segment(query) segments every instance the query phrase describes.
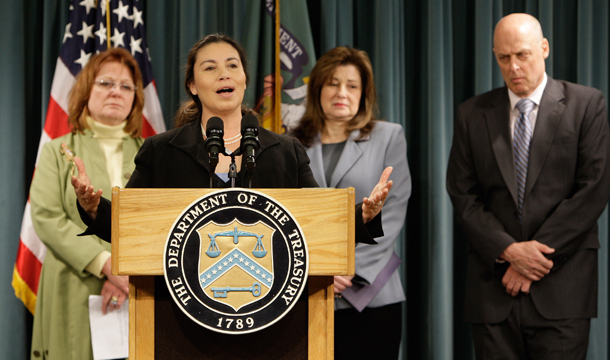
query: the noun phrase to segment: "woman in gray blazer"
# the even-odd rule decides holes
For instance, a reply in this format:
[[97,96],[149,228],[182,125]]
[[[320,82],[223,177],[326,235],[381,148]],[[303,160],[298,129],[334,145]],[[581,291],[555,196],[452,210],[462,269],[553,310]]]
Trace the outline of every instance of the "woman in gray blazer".
[[[357,199],[366,196],[366,191],[378,182],[377,174],[389,165],[393,167],[392,177],[394,186],[385,203],[382,215],[382,222],[385,235],[377,240],[379,245],[356,244],[356,276],[335,276],[334,289],[336,295],[335,328],[335,359],[379,358],[388,359],[397,359],[401,335],[401,304],[405,297],[398,270],[401,261],[395,252],[395,244],[405,221],[408,200],[411,193],[411,181],[406,152],[406,142],[402,126],[373,119],[376,108],[376,94],[371,63],[366,52],[352,48],[338,47],[327,52],[319,59],[310,75],[305,115],[293,133],[306,147],[314,177],[320,186],[339,188],[355,187]],[[362,334],[366,334],[367,342],[362,341]]]

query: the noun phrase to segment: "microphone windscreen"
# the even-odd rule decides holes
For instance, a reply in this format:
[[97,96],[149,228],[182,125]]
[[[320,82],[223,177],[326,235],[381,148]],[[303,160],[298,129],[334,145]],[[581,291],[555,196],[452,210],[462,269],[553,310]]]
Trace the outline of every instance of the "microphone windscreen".
[[221,132],[221,134],[224,130],[224,124],[222,120],[218,117],[212,117],[207,121],[206,126],[206,136],[209,137],[212,132]]
[[255,129],[256,133],[258,132],[258,123],[259,125],[258,119],[255,115],[251,114],[246,114],[242,119],[241,123],[242,135],[244,131],[246,128]]

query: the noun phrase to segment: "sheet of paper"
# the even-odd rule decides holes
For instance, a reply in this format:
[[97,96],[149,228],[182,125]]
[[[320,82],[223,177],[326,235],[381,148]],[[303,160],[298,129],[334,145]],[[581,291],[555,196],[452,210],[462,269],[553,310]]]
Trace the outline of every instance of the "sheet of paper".
[[101,311],[102,301],[102,296],[89,295],[89,311],[92,343],[94,360],[120,359],[129,357],[129,315],[128,311],[129,307],[128,300],[123,303],[120,309],[109,312],[105,315]]

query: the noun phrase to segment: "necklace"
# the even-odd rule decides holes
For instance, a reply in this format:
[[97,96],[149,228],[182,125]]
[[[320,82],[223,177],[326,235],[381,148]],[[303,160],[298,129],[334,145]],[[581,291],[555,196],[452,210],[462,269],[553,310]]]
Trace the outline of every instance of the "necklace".
[[234,140],[239,139],[241,139],[241,134],[239,133],[233,137],[225,139],[225,142],[229,142],[229,143]]
[[[239,141],[242,137],[241,133],[238,133],[238,134],[230,138],[224,139],[224,144],[226,145],[230,145],[235,143]],[[202,129],[204,141],[207,137],[206,136],[206,131],[202,124]]]
[[237,142],[241,140],[242,137],[241,134],[239,134],[234,137],[225,140],[225,145],[230,145]]

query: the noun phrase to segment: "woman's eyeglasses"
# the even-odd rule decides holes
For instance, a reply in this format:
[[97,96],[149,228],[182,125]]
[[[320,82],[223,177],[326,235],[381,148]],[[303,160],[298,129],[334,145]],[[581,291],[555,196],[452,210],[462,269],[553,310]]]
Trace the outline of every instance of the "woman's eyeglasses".
[[118,84],[113,81],[109,80],[107,80],[101,79],[103,80],[98,80],[93,82],[101,88],[106,90],[109,91],[113,89],[118,85],[118,87],[121,91],[128,92],[135,92],[137,88],[136,87],[135,85],[124,83]]

